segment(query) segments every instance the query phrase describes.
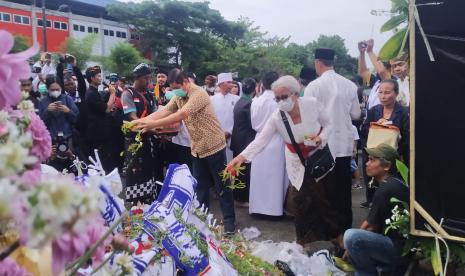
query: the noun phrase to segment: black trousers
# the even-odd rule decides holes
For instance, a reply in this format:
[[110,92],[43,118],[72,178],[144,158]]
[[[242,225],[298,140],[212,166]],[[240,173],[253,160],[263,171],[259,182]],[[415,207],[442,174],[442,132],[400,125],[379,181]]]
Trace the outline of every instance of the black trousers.
[[317,182],[306,171],[302,186],[298,192],[292,185],[289,192],[293,195],[289,197],[294,201],[295,213],[295,224],[297,243],[303,246],[314,241],[329,240],[335,238],[342,233],[338,223],[339,217],[337,211],[329,200],[329,193],[333,193],[334,179],[334,171],[329,173],[326,177]]
[[352,180],[350,168],[351,156],[345,157],[337,157],[334,171],[335,175],[334,190],[330,196],[333,206],[335,207],[339,217],[339,223],[343,231],[352,228],[352,217],[353,219],[352,211],[351,186]]

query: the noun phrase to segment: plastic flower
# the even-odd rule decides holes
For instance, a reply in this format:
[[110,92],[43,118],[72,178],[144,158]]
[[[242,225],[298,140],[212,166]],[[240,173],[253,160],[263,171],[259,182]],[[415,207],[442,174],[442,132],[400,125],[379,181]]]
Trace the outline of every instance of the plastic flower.
[[47,160],[51,153],[51,137],[45,125],[38,115],[32,112],[27,113],[29,114],[30,122],[28,126],[27,131],[31,134],[33,143],[30,153],[38,158],[39,162],[43,162]]
[[121,268],[123,276],[124,275],[132,275],[133,269],[132,257],[128,254],[125,252],[121,253],[116,259],[115,263]]
[[18,143],[11,142],[6,144],[0,144],[0,177],[9,177],[15,175],[25,169],[23,167],[33,165],[37,162],[37,158],[29,155],[29,150]]
[[9,54],[14,45],[14,38],[8,31],[0,30],[0,53],[0,109],[18,104],[21,98],[20,88],[18,83],[20,79],[25,79],[30,77],[30,69],[29,64],[25,61],[32,56],[39,50],[37,46],[32,47],[25,51],[14,54]]
[[30,276],[31,274],[18,265],[14,260],[8,257],[2,261],[0,261],[0,274],[1,276],[5,275],[12,276]]

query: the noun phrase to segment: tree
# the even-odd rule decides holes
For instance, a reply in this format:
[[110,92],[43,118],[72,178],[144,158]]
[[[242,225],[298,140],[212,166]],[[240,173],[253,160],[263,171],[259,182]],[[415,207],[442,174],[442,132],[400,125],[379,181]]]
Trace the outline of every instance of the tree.
[[229,43],[233,44],[235,40],[242,37],[244,32],[242,25],[224,19],[218,11],[209,8],[208,2],[188,2],[172,0],[160,0],[156,1],[144,1],[140,3],[118,3],[107,8],[109,14],[134,27],[134,32],[138,33],[141,38],[142,51],[151,50],[157,65],[166,66],[170,63],[188,70],[194,71],[211,55],[216,55],[216,42],[220,39]]
[[329,36],[324,35],[320,35],[317,40],[310,43],[305,46],[310,54],[307,62],[312,65],[314,61],[314,57],[313,53],[316,48],[330,48],[335,50],[335,67],[338,73],[347,77],[350,78],[357,74],[357,59],[352,57],[348,54],[348,50],[345,46],[344,39],[337,35]]
[[15,35],[14,38],[14,45],[12,51],[11,49],[11,53],[16,53],[21,52],[27,50],[30,46],[30,42],[28,38],[24,36],[20,35]]
[[132,70],[137,64],[145,61],[140,52],[136,49],[134,45],[126,42],[122,42],[117,44],[112,48],[109,56],[105,59],[104,64],[111,71],[116,73],[121,76],[127,77],[128,78],[132,77]]
[[94,34],[90,34],[82,39],[78,39],[70,37],[65,40],[60,47],[60,50],[64,53],[68,53],[76,57],[77,63],[78,68],[84,69],[88,61],[92,59],[92,49],[98,37]]

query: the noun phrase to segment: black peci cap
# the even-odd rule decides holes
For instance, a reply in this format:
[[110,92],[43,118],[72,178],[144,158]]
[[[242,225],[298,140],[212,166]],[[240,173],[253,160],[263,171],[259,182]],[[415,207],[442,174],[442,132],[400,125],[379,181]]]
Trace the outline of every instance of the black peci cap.
[[335,51],[333,49],[323,48],[317,48],[314,53],[315,57],[315,59],[332,60],[334,60],[335,55]]

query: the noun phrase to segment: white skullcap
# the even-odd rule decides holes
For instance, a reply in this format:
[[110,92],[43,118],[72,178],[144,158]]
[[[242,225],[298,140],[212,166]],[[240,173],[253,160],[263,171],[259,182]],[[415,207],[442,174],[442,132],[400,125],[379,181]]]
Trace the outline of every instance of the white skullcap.
[[232,81],[233,81],[232,74],[233,73],[221,73],[218,75],[218,79],[217,83],[218,85],[225,82]]

